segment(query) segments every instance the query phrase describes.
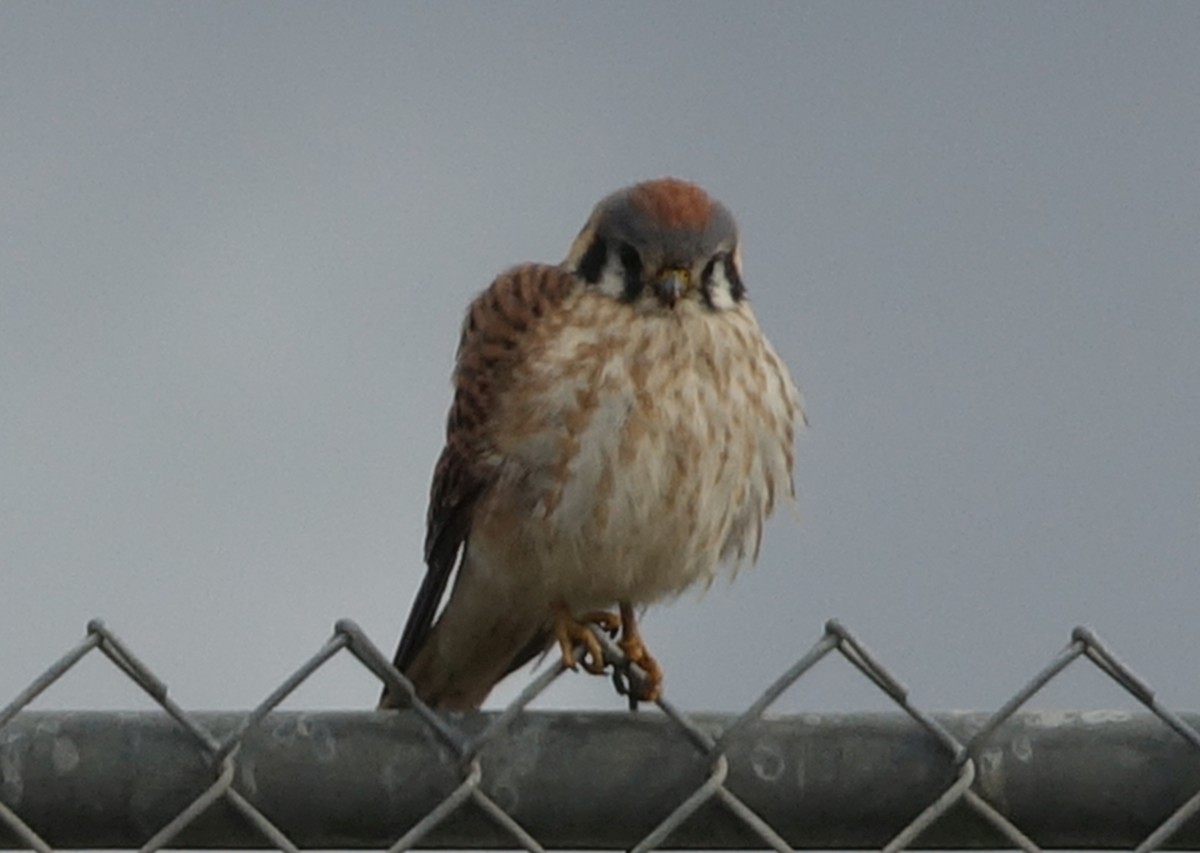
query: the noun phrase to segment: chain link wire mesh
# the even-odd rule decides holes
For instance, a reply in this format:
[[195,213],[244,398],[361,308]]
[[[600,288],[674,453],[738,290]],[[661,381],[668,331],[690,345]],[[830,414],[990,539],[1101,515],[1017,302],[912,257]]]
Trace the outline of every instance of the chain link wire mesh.
[[[405,678],[351,620],[339,620],[327,642],[221,736],[203,725],[207,715],[186,712],[169,697],[166,685],[100,620],[91,621],[85,637],[39,675],[0,712],[0,783],[14,770],[4,755],[5,735],[39,695],[90,654],[99,652],[152,699],[208,766],[212,780],[166,823],[135,841],[146,852],[178,846],[187,828],[220,803],[234,810],[254,832],[259,846],[294,852],[301,846],[259,808],[238,780],[240,752],[249,735],[268,723],[274,710],[303,683],[335,657],[345,651],[383,682],[453,762],[459,776],[450,791],[385,849],[398,852],[426,846],[438,827],[471,802],[500,831],[504,846],[542,852],[543,846],[489,791],[481,752],[506,739],[528,705],[567,670],[560,661],[541,674],[501,713],[486,716],[486,726],[466,725],[463,717],[440,715],[420,701]],[[630,849],[642,852],[671,845],[673,834],[704,808],[720,807],[747,832],[753,846],[788,852],[793,846],[730,785],[731,745],[763,720],[772,703],[824,658],[838,654],[898,707],[902,715],[926,735],[950,781],[881,848],[889,853],[920,845],[923,834],[955,809],[967,809],[995,830],[1006,845],[1032,853],[1043,849],[1007,815],[981,782],[981,768],[998,731],[1036,694],[1077,660],[1089,662],[1131,696],[1178,737],[1173,747],[1195,757],[1200,780],[1200,735],[1195,726],[1162,705],[1151,688],[1087,628],[1075,628],[1066,646],[994,713],[966,733],[911,703],[906,686],[853,634],[838,621],[830,621],[818,641],[736,718],[700,723],[664,699],[655,703],[678,736],[686,740],[707,771],[700,785],[679,792],[673,806]],[[0,795],[0,842],[48,853],[55,827],[34,827],[21,816],[19,805]],[[1200,783],[1194,792],[1143,836],[1133,849],[1143,851],[1182,846],[1174,839],[1200,808]],[[645,676],[601,630],[595,632],[614,668],[614,683],[628,695],[635,695]],[[1102,839],[1091,838],[1094,847],[1112,847]],[[618,850],[595,838],[597,848]]]

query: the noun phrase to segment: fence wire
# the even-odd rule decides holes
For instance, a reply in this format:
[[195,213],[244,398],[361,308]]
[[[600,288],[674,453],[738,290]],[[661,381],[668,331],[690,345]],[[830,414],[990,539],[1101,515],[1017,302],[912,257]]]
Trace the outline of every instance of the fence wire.
[[[1200,734],[1193,723],[1161,705],[1152,689],[1087,628],[1075,628],[1067,645],[992,715],[933,714],[914,706],[903,683],[841,623],[831,620],[818,641],[736,718],[688,715],[663,698],[659,715],[545,715],[553,724],[532,728],[526,707],[566,670],[560,661],[547,669],[499,714],[440,715],[421,702],[406,679],[351,620],[339,620],[330,639],[245,715],[188,713],[170,698],[166,686],[102,621],[92,620],[84,637],[0,711],[0,846],[49,851],[59,847],[137,846],[143,851],[186,846],[228,846],[220,828],[240,820],[239,845],[295,851],[306,845],[366,847],[400,851],[426,846],[505,847],[542,851],[541,833],[569,846],[642,851],[676,846],[793,849],[794,845],[854,847],[864,838],[882,838],[884,852],[931,846],[1042,848],[1010,815],[1022,813],[1057,846],[1200,849],[1200,826],[1188,823],[1200,809]],[[274,711],[292,692],[343,651],[355,658],[408,707],[402,711],[333,716],[321,723],[360,743],[359,756],[397,753],[389,771],[410,781],[398,787],[429,807],[380,845],[374,835],[404,812],[338,795],[311,807],[331,812],[297,818],[273,803],[256,781],[270,761],[257,741],[266,731],[313,724]],[[1022,706],[1073,663],[1082,660],[1093,665],[1150,712],[1125,728],[1084,730],[1093,767],[1110,762],[1114,779],[1075,827],[1060,813],[1055,824],[1053,801],[1014,808],[1008,790],[1015,782],[996,761],[1002,731],[1023,725]],[[870,750],[882,734],[902,732],[910,751],[889,753],[873,761],[848,759],[823,778],[804,778],[804,752],[813,741],[797,746],[802,719],[764,718],[774,701],[830,654],[842,657],[894,703],[900,712],[867,721],[816,723],[839,733],[835,752],[857,737],[855,749]],[[100,652],[162,708],[163,715],[65,715],[31,711],[29,704],[88,655]],[[53,736],[70,727],[79,736],[110,739],[112,762],[147,760],[157,766],[133,768],[131,775],[162,773],[181,749],[202,766],[201,782],[162,823],[146,827],[146,815],[161,812],[162,801],[118,774],[72,778],[77,762]],[[542,780],[543,813],[537,834],[526,827],[531,809],[504,770],[551,740],[559,779]],[[608,744],[632,738],[644,746],[641,765],[627,767],[624,799],[598,793],[585,803],[589,774],[601,775]],[[645,676],[607,635],[597,630],[619,689],[635,696]],[[1144,761],[1165,774],[1138,792],[1120,772],[1145,743],[1152,720],[1157,751]],[[829,798],[842,795],[854,771],[871,778],[870,807],[838,811]],[[592,809],[617,809],[624,813],[605,815],[583,834],[545,827]],[[890,829],[864,825],[862,814],[896,815],[918,790],[930,794]],[[57,785],[72,804],[53,813],[29,804]],[[287,775],[300,786],[334,772],[327,768],[291,765]],[[761,752],[762,733],[794,742],[786,758]],[[491,827],[469,822],[452,834],[441,831],[470,805]],[[788,816],[799,810],[838,826],[824,834]],[[1076,767],[1055,777],[1062,786],[1089,781]],[[421,763],[437,764],[439,775],[417,779]],[[1146,802],[1154,818],[1120,811]],[[136,801],[145,807],[135,815],[110,813]],[[1087,825],[1109,811],[1109,831]],[[770,797],[747,779],[774,784]],[[92,825],[109,827],[103,837],[87,835]],[[779,781],[783,765],[790,766],[790,786]],[[684,763],[698,774],[666,772]]]

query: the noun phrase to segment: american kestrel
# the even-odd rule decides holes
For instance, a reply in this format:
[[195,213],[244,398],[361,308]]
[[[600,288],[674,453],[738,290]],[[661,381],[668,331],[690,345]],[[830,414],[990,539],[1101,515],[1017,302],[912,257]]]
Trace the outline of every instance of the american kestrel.
[[[469,306],[458,348],[446,442],[433,476],[425,546],[427,568],[394,660],[430,706],[453,710],[477,708],[500,679],[558,643],[565,663],[574,667],[574,646],[583,643],[585,669],[600,673],[606,664],[590,624],[620,635],[619,646],[649,675],[641,699],[652,700],[661,694],[662,673],[641,639],[634,611],[711,580],[723,565],[734,571],[758,555],[763,525],[781,494],[792,498],[793,436],[804,420],[800,397],[785,365],[765,337],[746,299],[736,224],[726,208],[693,184],[667,177],[624,188],[600,201],[561,265],[523,264],[502,274]],[[456,565],[457,575],[445,607],[437,613]],[[399,704],[385,694],[381,708]]]

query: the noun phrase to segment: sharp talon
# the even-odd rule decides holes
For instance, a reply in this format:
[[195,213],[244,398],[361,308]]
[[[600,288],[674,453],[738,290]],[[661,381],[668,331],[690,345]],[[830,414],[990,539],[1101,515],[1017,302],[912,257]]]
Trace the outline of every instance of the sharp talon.
[[661,698],[664,678],[663,670],[656,660],[649,654],[639,634],[631,638],[625,638],[619,644],[629,663],[638,665],[645,673],[645,679],[640,691],[631,691],[639,701],[654,702]]
[[629,664],[636,664],[645,674],[645,678],[637,690],[630,679],[629,686],[629,694],[635,705],[637,701],[655,702],[661,698],[664,675],[662,668],[648,652],[640,634],[632,605],[624,601],[619,604],[623,635],[618,644],[624,653]]
[[[591,674],[603,674],[607,664],[599,641],[589,626],[596,625],[610,635],[615,635],[621,624],[618,615],[603,611],[589,612],[578,618],[574,617],[564,603],[554,606],[553,635],[558,642],[564,666],[576,671],[580,664]],[[583,646],[583,654],[576,660],[576,645]]]

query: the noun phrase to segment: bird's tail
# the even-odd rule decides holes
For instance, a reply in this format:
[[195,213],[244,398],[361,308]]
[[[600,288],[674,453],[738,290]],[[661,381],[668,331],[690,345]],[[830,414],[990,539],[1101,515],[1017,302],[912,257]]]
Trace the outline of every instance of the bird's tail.
[[[496,684],[507,675],[545,651],[551,642],[549,630],[534,630],[531,636],[526,620],[507,620],[503,612],[493,611],[492,625],[476,627],[491,629],[486,642],[454,644],[445,641],[446,632],[443,623],[436,624],[404,673],[412,684],[418,697],[432,708],[451,711],[465,711],[479,708]],[[404,708],[408,706],[407,697],[395,695],[385,688],[378,707],[382,709]],[[470,647],[460,652],[456,645]]]

